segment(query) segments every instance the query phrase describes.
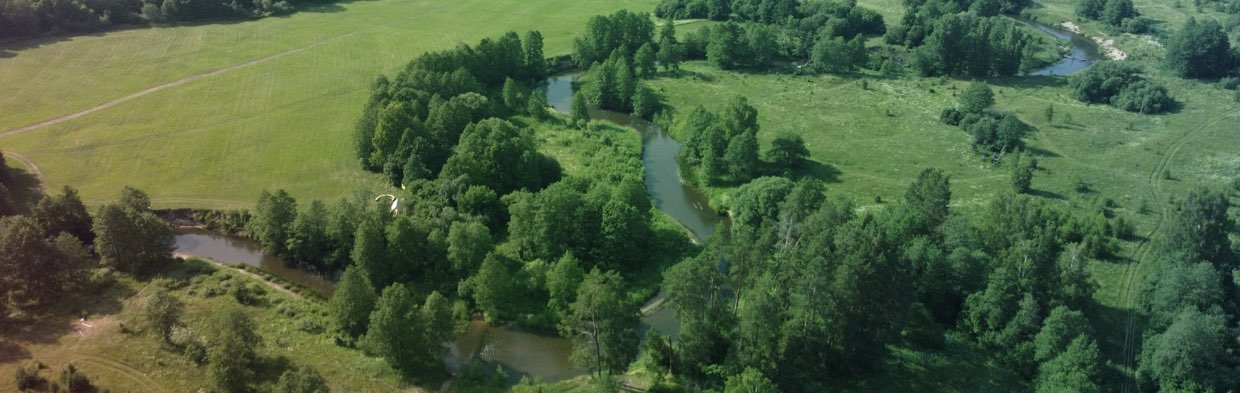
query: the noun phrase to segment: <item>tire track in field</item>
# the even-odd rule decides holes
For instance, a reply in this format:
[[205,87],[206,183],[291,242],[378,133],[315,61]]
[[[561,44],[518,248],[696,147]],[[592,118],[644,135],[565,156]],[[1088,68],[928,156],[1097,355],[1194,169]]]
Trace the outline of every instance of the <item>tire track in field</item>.
[[[1149,175],[1148,182],[1152,196],[1161,204],[1162,208],[1157,221],[1133,253],[1133,259],[1125,271],[1124,286],[1122,290],[1125,306],[1130,311],[1126,323],[1122,355],[1125,368],[1132,371],[1135,361],[1135,342],[1138,334],[1135,321],[1136,313],[1134,302],[1137,277],[1141,266],[1148,257],[1155,238],[1159,236],[1169,213],[1169,208],[1163,200],[1161,185],[1164,178],[1162,174],[1170,165],[1173,158],[1192,138],[1203,130],[1236,113],[1240,108],[1233,108],[1209,119],[1179,136],[1164,150],[1161,158]],[[1127,393],[1133,391],[1133,379],[1125,379],[1121,392]]]
[[100,356],[83,354],[79,354],[74,357],[84,362],[99,365],[117,372],[130,378],[138,382],[145,388],[152,392],[169,392],[163,386],[143,372],[127,364],[115,360]]
[[305,46],[252,60],[248,62],[194,75],[146,89],[85,110],[22,127],[8,130],[0,133],[0,138],[7,137],[35,130],[79,118],[114,106],[135,99],[163,90],[198,80],[215,76],[267,62],[315,48],[329,42],[345,38],[363,32],[356,31],[334,37]]

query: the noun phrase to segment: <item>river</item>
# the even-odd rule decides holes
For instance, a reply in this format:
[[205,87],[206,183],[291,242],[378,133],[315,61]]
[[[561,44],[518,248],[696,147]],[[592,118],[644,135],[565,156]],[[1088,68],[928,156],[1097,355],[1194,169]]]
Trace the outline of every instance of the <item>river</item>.
[[175,240],[175,252],[184,255],[209,259],[226,264],[242,264],[260,268],[284,279],[304,286],[326,297],[330,297],[335,289],[335,280],[331,277],[313,273],[289,264],[277,257],[265,254],[259,244],[251,240],[193,228],[178,228]]
[[1056,76],[1069,75],[1081,70],[1096,62],[1106,60],[1105,56],[1095,42],[1088,37],[1068,31],[1048,26],[1044,24],[1020,17],[1011,17],[1016,21],[1036,28],[1058,40],[1069,42],[1071,47],[1069,53],[1057,62],[1029,73],[1030,76]]

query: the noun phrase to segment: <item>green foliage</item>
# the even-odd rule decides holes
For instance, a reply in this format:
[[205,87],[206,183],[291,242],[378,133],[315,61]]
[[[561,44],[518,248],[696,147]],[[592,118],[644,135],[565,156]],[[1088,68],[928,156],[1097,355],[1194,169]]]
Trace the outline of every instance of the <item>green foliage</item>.
[[658,112],[660,105],[658,98],[653,91],[647,86],[642,85],[638,86],[632,100],[633,110],[633,116],[644,119],[651,119]]
[[394,273],[392,267],[387,259],[387,246],[381,223],[373,219],[362,220],[355,235],[355,242],[352,249],[351,258],[359,273],[364,273],[372,285],[384,287],[389,284]]
[[46,237],[53,237],[62,232],[68,233],[78,238],[84,243],[91,243],[95,235],[92,231],[93,222],[91,217],[82,201],[78,192],[73,187],[65,186],[60,195],[42,198],[34,207],[30,214],[44,231]]
[[746,368],[740,375],[729,377],[724,389],[724,393],[779,393],[779,389],[760,371],[750,368]]
[[1227,332],[1225,320],[1222,316],[1203,314],[1191,309],[1180,313],[1166,330],[1147,339],[1141,351],[1138,375],[1143,381],[1150,381],[1163,391],[1219,391],[1235,384],[1236,360],[1228,353],[1236,348],[1235,342]]
[[559,179],[560,175],[560,168],[554,160],[538,152],[530,135],[507,121],[493,118],[467,126],[453,155],[444,167],[440,177],[444,179],[451,179],[466,175],[472,184],[488,186],[499,194],[505,194],[520,188],[538,189]]
[[327,208],[321,201],[313,200],[305,211],[301,212],[290,225],[287,246],[289,256],[293,261],[319,267],[326,267],[325,258],[330,252],[332,248],[331,239],[328,234],[329,214]]
[[11,311],[19,311],[27,307],[48,302],[61,296],[68,285],[78,278],[81,261],[76,258],[85,253],[80,242],[66,234],[54,239],[44,238],[44,231],[34,219],[26,216],[0,217],[0,300],[0,310],[7,311],[5,306],[13,307]]
[[370,314],[374,310],[377,299],[375,292],[363,267],[357,266],[350,266],[345,270],[329,303],[328,308],[337,328],[342,332],[350,337],[355,338],[359,337],[366,332]]
[[276,255],[288,255],[288,246],[291,226],[297,217],[297,204],[294,198],[282,189],[278,189],[273,194],[264,190],[260,196],[256,205],[253,216],[247,226],[246,230],[250,237],[256,240],[269,252]]
[[1174,102],[1163,86],[1143,79],[1136,68],[1119,62],[1100,62],[1071,77],[1069,84],[1075,96],[1081,101],[1091,103],[1108,103],[1127,111],[1149,114],[1163,112],[1170,109]]
[[491,234],[485,226],[476,222],[458,222],[451,223],[448,235],[448,258],[452,265],[453,270],[459,273],[466,273],[476,271],[492,248],[492,241]]
[[573,359],[576,364],[600,375],[608,375],[625,370],[636,355],[637,339],[634,329],[636,322],[636,307],[628,303],[623,295],[624,281],[617,272],[611,271],[604,273],[596,268],[585,276],[578,289],[576,298],[569,307],[570,313],[561,326],[561,332],[574,339]]
[[1029,192],[1031,188],[1034,171],[1033,157],[1030,155],[1025,159],[1026,154],[1018,152],[1013,159],[1011,178],[1011,182],[1014,192],[1021,194],[1025,194]]
[[980,114],[985,112],[991,108],[994,104],[994,100],[993,93],[987,84],[980,82],[971,83],[960,96],[960,110],[966,114]]
[[921,215],[929,227],[936,227],[945,223],[950,213],[948,205],[951,199],[950,177],[937,168],[927,168],[920,172],[915,181],[909,185],[905,193],[905,204]]
[[78,369],[71,363],[67,363],[60,371],[58,376],[51,386],[51,391],[58,393],[86,393],[95,391],[94,387],[88,377]]
[[[922,76],[948,75],[961,76],[1012,76],[1019,72],[1029,38],[1019,28],[1014,22],[995,18],[980,17],[970,13],[945,15],[934,22],[923,42],[917,37],[907,37],[905,44],[911,46],[922,44],[916,52],[915,63]],[[928,25],[932,22],[917,22]]]
[[514,291],[513,266],[516,262],[501,254],[492,251],[486,257],[477,273],[470,280],[472,287],[471,292],[475,302],[485,314],[487,321],[493,323],[507,316],[510,308],[510,297]]
[[638,49],[633,58],[634,71],[638,77],[647,78],[654,76],[656,69],[656,56],[654,50],[649,42],[644,44]]
[[94,226],[95,237],[94,244],[102,264],[114,267],[118,270],[133,274],[145,274],[159,265],[170,261],[175,239],[172,229],[167,223],[149,212],[140,212],[115,203],[102,206],[96,215]]
[[1082,312],[1074,310],[1064,306],[1060,306],[1051,310],[1050,314],[1044,319],[1042,328],[1034,338],[1035,348],[1035,361],[1045,362],[1060,356],[1067,352],[1071,342],[1081,336],[1092,337],[1092,328]]
[[572,97],[571,110],[572,119],[577,125],[581,129],[585,124],[589,122],[590,118],[589,109],[587,102],[586,94],[579,92],[575,92]]
[[1230,203],[1223,193],[1202,188],[1196,188],[1180,202],[1179,213],[1171,217],[1164,241],[1163,248],[1173,255],[1179,254],[1186,261],[1207,261],[1213,263],[1220,272],[1228,272],[1235,267],[1235,256],[1228,239],[1228,234],[1234,230],[1235,224],[1227,213]]
[[849,72],[857,67],[865,65],[868,61],[868,55],[865,49],[863,36],[858,35],[851,40],[846,40],[841,37],[820,37],[812,48],[810,63],[817,72],[831,73]]
[[241,392],[248,391],[248,383],[254,380],[254,366],[257,359],[256,348],[262,341],[256,330],[255,322],[239,308],[229,307],[215,314],[208,329],[207,348],[208,367],[207,371],[208,383],[218,392]]
[[766,151],[766,159],[771,162],[777,167],[787,169],[796,169],[801,167],[809,156],[810,153],[803,138],[797,134],[782,134],[777,136],[772,140],[770,149]]
[[1193,18],[1189,18],[1182,28],[1170,37],[1167,43],[1167,49],[1165,61],[1168,67],[1181,76],[1190,78],[1215,77],[1226,75],[1235,65],[1235,56],[1232,52],[1228,36],[1222,26],[1216,21],[1209,19],[1200,22]]
[[[425,305],[419,308],[410,292],[402,283],[396,283],[384,289],[377,302],[375,310],[371,313],[368,331],[361,344],[370,352],[382,357],[395,369],[406,375],[410,375],[420,369],[443,367],[439,356],[443,350],[438,344],[444,342],[451,333],[450,311],[446,301],[439,295],[433,294],[428,297]],[[448,326],[447,331],[442,331],[446,321]]]
[[325,380],[316,370],[309,366],[301,366],[284,372],[280,377],[276,387],[275,392],[280,393],[326,393],[330,392]]
[[646,44],[653,42],[654,30],[654,24],[648,14],[631,12],[627,10],[622,10],[610,15],[601,15],[591,18],[587,23],[585,33],[574,40],[572,57],[575,63],[581,68],[585,68],[597,62],[602,62],[619,49],[622,57],[631,59],[634,51]]
[[1223,282],[1217,270],[1208,262],[1187,263],[1178,261],[1167,261],[1156,274],[1150,274],[1141,294],[1141,307],[1150,316],[1150,325],[1157,329],[1168,327],[1182,310],[1195,310],[1199,312],[1209,312],[1223,303],[1224,299]]
[[145,299],[141,311],[140,318],[149,330],[166,343],[171,343],[171,335],[173,328],[180,324],[185,307],[183,303],[176,297],[169,293],[168,289],[162,286],[154,285],[150,294]]
[[1103,391],[1099,383],[1101,375],[1100,365],[1101,357],[1096,343],[1086,335],[1079,335],[1069,343],[1062,353],[1041,365],[1038,376],[1035,382],[1036,392],[1040,393],[1063,392],[1095,393]]

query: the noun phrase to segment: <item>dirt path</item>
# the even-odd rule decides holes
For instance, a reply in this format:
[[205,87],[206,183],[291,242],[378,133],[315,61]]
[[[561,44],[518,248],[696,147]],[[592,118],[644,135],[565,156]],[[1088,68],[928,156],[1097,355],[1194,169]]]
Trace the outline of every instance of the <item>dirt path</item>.
[[309,45],[260,58],[243,63],[191,76],[178,80],[149,88],[79,112],[47,120],[30,125],[5,131],[0,134],[0,138],[7,137],[31,131],[82,117],[143,96],[166,89],[178,86],[201,79],[207,78],[281,58],[290,55],[302,52],[336,40],[344,38],[360,33],[362,31],[356,31],[331,38]]
[[[1162,192],[1161,185],[1164,179],[1163,174],[1169,167],[1174,157],[1185,145],[1203,130],[1237,113],[1240,108],[1235,108],[1208,119],[1176,138],[1163,152],[1162,157],[1147,178],[1151,193],[1155,200],[1163,206],[1153,227],[1133,252],[1132,262],[1126,268],[1122,295],[1129,313],[1126,323],[1122,355],[1125,367],[1132,370],[1135,360],[1135,342],[1140,333],[1136,325],[1135,300],[1138,288],[1138,272],[1147,261],[1153,242],[1160,234],[1170,213],[1169,208],[1164,202],[1165,196]],[[1126,393],[1134,391],[1133,381],[1129,380],[1123,384],[1122,392]]]
[[279,292],[287,294],[299,300],[306,300],[303,296],[284,287],[276,283],[272,282],[257,274],[246,270],[238,269],[235,266],[223,263],[212,259],[179,253],[174,253],[173,256],[181,259],[195,258],[209,262],[229,269],[250,277],[258,281]]

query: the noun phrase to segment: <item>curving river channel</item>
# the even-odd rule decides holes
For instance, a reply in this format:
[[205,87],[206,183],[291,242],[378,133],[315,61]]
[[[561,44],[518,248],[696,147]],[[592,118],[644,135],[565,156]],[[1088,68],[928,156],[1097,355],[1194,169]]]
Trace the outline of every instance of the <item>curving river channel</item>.
[[[523,376],[536,377],[545,382],[555,382],[586,374],[585,370],[575,367],[570,360],[572,345],[568,339],[524,330],[511,326],[491,327],[479,320],[472,320],[466,332],[453,344],[447,362],[456,371],[476,357],[489,367],[500,365],[509,373],[509,385],[517,383]],[[712,235],[721,217],[709,207],[704,193],[681,182],[677,157],[682,146],[655,124],[617,112],[594,110],[591,114],[592,118],[608,120],[634,129],[641,135],[643,143],[643,163],[647,191],[659,209],[681,224],[695,242],[701,243]],[[335,288],[331,278],[298,269],[273,256],[265,255],[258,244],[248,240],[194,229],[180,229],[176,239],[176,252],[183,255],[203,257],[224,263],[239,263],[255,266],[329,296]],[[1027,74],[1034,76],[1068,75],[1104,59],[1095,43],[1087,37],[1027,20],[1017,19],[1071,45],[1071,52],[1058,62]],[[543,86],[549,102],[557,111],[566,113],[570,111],[574,79],[580,74],[567,74],[550,77]],[[638,331],[642,335],[652,327],[674,337],[679,327],[674,314],[669,308],[655,307],[653,311],[643,315]],[[650,302],[660,302],[665,297],[661,294]]]

